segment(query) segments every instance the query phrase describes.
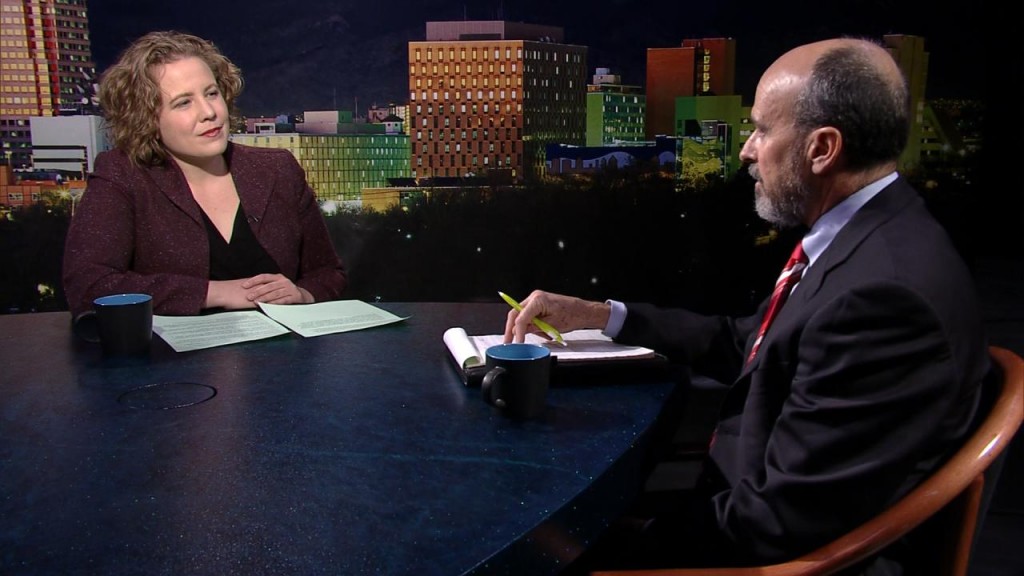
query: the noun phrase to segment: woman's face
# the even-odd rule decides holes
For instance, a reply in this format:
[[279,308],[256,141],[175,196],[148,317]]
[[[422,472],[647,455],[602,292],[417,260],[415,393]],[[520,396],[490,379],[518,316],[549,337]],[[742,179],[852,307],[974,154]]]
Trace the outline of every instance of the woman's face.
[[176,161],[195,165],[223,154],[226,148],[228,139],[228,117],[227,106],[211,70],[201,58],[187,57],[154,68],[153,75],[161,90],[162,101],[159,113],[159,136],[164,147]]

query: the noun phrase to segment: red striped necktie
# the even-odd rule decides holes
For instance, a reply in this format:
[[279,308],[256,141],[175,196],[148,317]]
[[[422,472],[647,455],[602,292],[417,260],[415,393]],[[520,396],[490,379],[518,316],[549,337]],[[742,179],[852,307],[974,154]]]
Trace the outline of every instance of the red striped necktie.
[[753,360],[769,327],[787,299],[792,289],[800,279],[809,261],[801,242],[797,244],[776,283],[770,302],[747,360],[748,364]]

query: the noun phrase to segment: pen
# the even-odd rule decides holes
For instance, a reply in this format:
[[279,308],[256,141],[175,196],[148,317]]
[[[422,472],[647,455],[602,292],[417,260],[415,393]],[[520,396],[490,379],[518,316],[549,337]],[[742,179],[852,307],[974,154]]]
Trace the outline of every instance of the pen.
[[[535,317],[532,321],[537,327],[543,331],[556,342],[563,346],[567,346],[561,334],[551,325]],[[515,300],[499,290],[498,295],[513,308],[518,311],[522,312],[522,306]]]

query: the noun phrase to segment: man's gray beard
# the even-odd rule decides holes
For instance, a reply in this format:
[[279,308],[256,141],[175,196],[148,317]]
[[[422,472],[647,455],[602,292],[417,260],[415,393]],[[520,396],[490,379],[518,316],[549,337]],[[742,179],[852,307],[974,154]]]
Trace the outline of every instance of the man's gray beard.
[[755,209],[760,218],[780,228],[792,228],[802,224],[802,214],[806,200],[800,189],[788,191],[782,198],[772,199],[765,193],[755,193]]
[[[793,228],[803,223],[803,214],[807,200],[812,193],[799,182],[794,182],[788,178],[780,184],[783,190],[779,197],[774,199],[767,193],[764,184],[761,180],[757,164],[751,164],[748,169],[750,176],[763,185],[759,194],[755,185],[755,209],[760,218],[780,228]],[[799,166],[791,166],[793,175],[797,173]]]

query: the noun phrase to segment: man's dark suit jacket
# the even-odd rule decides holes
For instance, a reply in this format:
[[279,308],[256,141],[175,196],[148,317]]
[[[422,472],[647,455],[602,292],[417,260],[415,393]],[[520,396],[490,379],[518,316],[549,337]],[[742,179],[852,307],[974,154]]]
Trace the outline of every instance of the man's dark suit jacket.
[[[163,166],[141,167],[134,165],[124,153],[116,150],[100,154],[67,234],[64,262],[64,288],[74,317],[91,308],[92,299],[109,294],[131,292],[152,294],[155,313],[167,315],[198,315],[205,301],[210,270],[209,236],[200,210],[178,165],[169,159]],[[285,150],[256,148],[229,144],[225,154],[243,210],[256,238],[286,277],[309,292],[318,301],[337,299],[347,282],[343,267],[335,251],[314,194],[294,157]]]
[[618,340],[652,347],[697,369],[729,367],[727,381],[733,382],[722,407],[709,465],[719,481],[712,498],[713,516],[723,539],[758,560],[786,559],[815,548],[863,522],[906,493],[955,448],[967,430],[977,404],[979,385],[990,366],[980,313],[970,275],[943,229],[933,220],[918,194],[900,177],[863,206],[804,275],[769,330],[753,363],[742,366],[768,302],[754,316],[741,319],[703,316],[682,310],[660,310],[644,304],[631,304]]

